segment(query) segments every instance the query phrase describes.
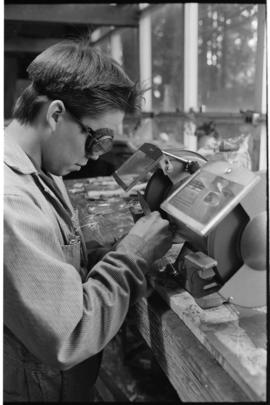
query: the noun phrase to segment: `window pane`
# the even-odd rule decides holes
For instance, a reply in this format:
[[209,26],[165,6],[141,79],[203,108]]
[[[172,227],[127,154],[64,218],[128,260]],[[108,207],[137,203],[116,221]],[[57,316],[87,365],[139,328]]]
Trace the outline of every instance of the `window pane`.
[[[242,123],[240,118],[236,118],[231,120],[219,118],[215,120],[216,128],[219,135],[219,143],[225,142],[227,145],[238,146],[230,151],[216,151],[220,159],[228,161],[237,167],[248,167],[253,171],[258,171],[260,168],[260,154],[263,154],[262,148],[261,133],[266,124],[262,122],[256,126],[250,124]],[[124,123],[124,132],[134,146],[138,147],[145,142],[150,142],[155,144],[162,149],[174,147],[175,148],[185,149],[184,144],[184,133],[189,129],[192,131],[191,121],[182,117],[168,114],[161,114],[152,118],[145,118],[139,119],[132,116],[126,117]],[[204,118],[200,118],[195,120],[195,125],[193,135],[195,135],[196,128],[210,121]]]
[[239,112],[240,109],[254,109],[255,75],[255,64],[257,44],[257,24],[258,6],[255,4],[199,4],[199,27],[198,50],[198,95],[199,105],[205,105],[207,111]]
[[162,111],[174,111],[183,109],[183,54],[184,56],[183,31],[184,27],[183,20],[183,4],[174,4],[172,3],[161,6],[151,14],[152,36],[152,86],[153,109],[155,112]]
[[126,28],[121,30],[120,34],[122,45],[122,63],[125,70],[129,76],[134,82],[139,80],[139,59],[138,36],[138,28]]

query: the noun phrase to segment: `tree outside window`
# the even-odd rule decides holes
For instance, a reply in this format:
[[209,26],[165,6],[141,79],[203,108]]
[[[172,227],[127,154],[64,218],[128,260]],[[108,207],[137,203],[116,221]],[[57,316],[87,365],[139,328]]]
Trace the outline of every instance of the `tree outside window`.
[[183,34],[184,30],[183,9],[183,4],[175,4],[171,3],[163,6],[154,11],[151,17],[152,33],[152,81],[153,103],[153,109],[155,112],[164,111],[174,111],[183,109],[183,63],[184,47]]
[[257,40],[257,27],[258,5],[254,4],[217,4],[199,4],[198,61],[198,95],[199,105],[205,105],[207,111],[239,112],[239,110],[254,109],[255,78]]

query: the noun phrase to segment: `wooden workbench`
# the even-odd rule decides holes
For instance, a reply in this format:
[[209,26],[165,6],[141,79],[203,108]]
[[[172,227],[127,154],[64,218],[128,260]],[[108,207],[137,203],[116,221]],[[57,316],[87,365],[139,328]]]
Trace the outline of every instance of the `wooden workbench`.
[[[164,279],[162,271],[162,263],[151,270],[149,279],[154,291],[149,297],[143,299],[131,309],[128,317],[139,331],[151,349],[157,360],[182,401],[193,402],[243,402],[266,401],[266,308],[252,309],[245,309],[229,304],[205,310],[201,309],[190,294],[181,288],[173,281]],[[109,177],[85,179],[78,181],[70,180],[66,182],[73,205],[78,208],[81,218],[104,211],[109,219],[111,209],[114,213],[111,225],[113,233],[109,242],[123,236],[132,225],[132,217],[127,208],[129,204],[136,207],[136,197],[126,195],[123,191],[119,189],[113,179]],[[174,245],[167,257],[167,261],[172,261],[178,247]],[[85,236],[89,238],[88,228],[84,226]],[[108,238],[108,227],[106,233]]]

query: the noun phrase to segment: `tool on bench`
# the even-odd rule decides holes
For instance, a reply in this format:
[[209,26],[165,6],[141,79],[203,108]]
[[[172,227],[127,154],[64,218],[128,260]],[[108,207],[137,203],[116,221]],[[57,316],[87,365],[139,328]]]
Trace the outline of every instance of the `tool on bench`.
[[[184,242],[179,248],[179,254],[173,266],[173,278],[194,297],[199,305],[203,307],[211,306],[211,298],[220,304],[227,301],[249,308],[264,306],[266,302],[266,242],[267,238],[266,191],[266,172],[252,172],[246,169],[236,167],[225,161],[208,162],[204,157],[195,152],[181,149],[161,150],[154,145],[145,144],[124,163],[114,174],[115,180],[125,189],[132,188],[140,179],[149,178],[143,197],[151,211],[159,210],[162,216],[168,219]],[[140,161],[140,168],[136,167],[135,161]],[[151,150],[150,156],[145,151]],[[221,299],[217,301],[216,293]],[[138,195],[139,201],[143,200]]]

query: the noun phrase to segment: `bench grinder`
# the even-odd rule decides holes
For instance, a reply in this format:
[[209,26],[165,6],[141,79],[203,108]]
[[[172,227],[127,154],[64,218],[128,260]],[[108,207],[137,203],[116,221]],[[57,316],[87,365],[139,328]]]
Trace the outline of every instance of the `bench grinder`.
[[267,225],[266,198],[266,172],[252,172],[246,169],[236,167],[225,161],[208,162],[204,157],[195,152],[183,149],[167,149],[162,151],[156,146],[146,142],[113,174],[116,181],[127,191],[140,181],[148,178],[144,198],[152,211],[159,210],[162,216],[168,219],[177,231],[176,242],[181,242],[179,255],[168,273],[196,299],[197,303],[203,307],[211,306],[207,300],[213,296],[213,302],[218,302],[215,296],[218,292],[219,304],[228,301],[241,306],[252,308],[266,305],[266,275],[267,261],[266,257]]

